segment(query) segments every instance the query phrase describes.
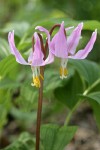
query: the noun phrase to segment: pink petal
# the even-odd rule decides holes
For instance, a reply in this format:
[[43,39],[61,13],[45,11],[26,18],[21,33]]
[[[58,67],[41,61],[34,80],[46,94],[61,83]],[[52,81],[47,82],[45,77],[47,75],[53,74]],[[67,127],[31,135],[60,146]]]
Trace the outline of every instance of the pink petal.
[[48,44],[50,41],[50,35],[48,30],[41,26],[38,26],[34,29],[37,29],[42,32],[45,32],[47,34],[48,40]]
[[54,60],[54,55],[49,51],[48,57],[47,58],[44,62],[45,64],[49,64],[53,62]]
[[28,63],[31,64],[32,63],[33,55],[33,51],[31,51],[29,56],[28,59]]
[[42,53],[41,46],[40,39],[37,33],[35,32],[34,34],[35,42],[33,55],[32,62],[32,66],[41,66],[44,62],[43,57],[44,59],[43,51]]
[[83,23],[80,23],[73,31],[71,35],[67,38],[67,50],[70,54],[74,54],[78,45],[80,39],[82,27],[83,27]]
[[14,42],[14,30],[13,32],[9,32],[8,36],[8,40],[10,48],[11,54],[13,54],[15,57],[17,62],[21,64],[28,65],[28,64],[25,60],[21,55],[17,49]]
[[86,46],[83,50],[79,50],[74,56],[69,56],[69,58],[78,59],[85,59],[89,53],[92,49],[96,40],[97,34],[97,30],[94,31],[96,32],[93,32],[90,40]]
[[67,48],[67,42],[65,34],[64,22],[62,22],[59,30],[55,35],[52,40],[50,44],[49,45],[50,51],[57,57],[63,58],[67,58],[68,57]]

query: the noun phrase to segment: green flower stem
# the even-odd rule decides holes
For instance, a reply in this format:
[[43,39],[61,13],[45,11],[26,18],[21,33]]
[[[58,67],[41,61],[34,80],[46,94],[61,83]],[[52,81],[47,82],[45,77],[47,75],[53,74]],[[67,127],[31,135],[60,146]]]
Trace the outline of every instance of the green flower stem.
[[86,95],[94,88],[100,83],[100,78],[94,82],[88,89],[87,87],[87,91],[86,89],[84,93],[83,92],[84,97]]
[[74,106],[72,110],[70,110],[65,120],[64,126],[65,124],[65,126],[69,124],[67,123],[69,123],[71,119],[73,114],[77,109],[83,101],[82,100],[78,100],[80,101]]
[[[65,120],[64,126],[65,124],[65,126],[69,124],[67,123],[69,123],[71,119],[73,114],[77,109],[85,100],[79,100],[77,104],[74,106],[72,110],[70,110]],[[84,91],[83,96],[85,96],[94,88],[100,83],[100,78],[94,82],[91,86]]]

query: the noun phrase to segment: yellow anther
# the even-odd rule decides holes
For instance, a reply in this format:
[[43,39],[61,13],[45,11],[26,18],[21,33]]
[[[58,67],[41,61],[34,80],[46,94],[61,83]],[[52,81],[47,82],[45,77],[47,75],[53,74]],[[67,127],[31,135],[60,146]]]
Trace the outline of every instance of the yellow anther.
[[68,74],[68,70],[66,68],[62,68],[61,66],[60,71],[60,76],[67,76]]
[[63,74],[63,68],[61,66],[60,71],[60,76],[64,75]]
[[68,75],[68,71],[65,67],[64,69],[64,76],[67,76]]
[[33,78],[33,85],[39,88],[40,88],[41,84],[40,85],[40,80],[38,76],[37,76]]

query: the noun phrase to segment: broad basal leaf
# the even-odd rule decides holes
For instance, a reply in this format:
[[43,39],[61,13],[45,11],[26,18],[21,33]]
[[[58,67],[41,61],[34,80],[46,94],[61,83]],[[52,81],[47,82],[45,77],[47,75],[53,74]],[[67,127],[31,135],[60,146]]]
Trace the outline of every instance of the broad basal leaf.
[[65,147],[70,141],[73,137],[77,129],[77,127],[70,127],[66,126],[60,127],[57,125],[47,124],[49,125],[43,125],[41,129],[41,141],[43,145],[44,149],[45,150],[64,150]]
[[76,103],[77,103],[79,99],[78,95],[82,93],[83,91],[83,84],[79,74],[76,72],[73,77],[69,78],[71,79],[69,80],[68,81],[64,87],[60,87],[55,90],[55,96],[57,99],[58,100],[68,106],[69,108],[73,108]]
[[100,92],[96,92],[88,94],[84,97],[88,97],[86,98],[96,101],[100,106]]
[[98,102],[91,100],[89,101],[93,109],[94,116],[96,120],[97,125],[99,129],[100,132],[100,104],[98,104]]
[[93,109],[95,118],[96,118],[96,120],[99,130],[100,128],[100,92],[92,92],[94,93],[90,93],[82,97],[84,97],[87,101],[88,99],[88,101],[91,105]]
[[87,82],[89,85],[93,84],[93,82],[95,82],[100,76],[100,67],[95,63],[88,60],[70,60],[70,62],[79,73]]

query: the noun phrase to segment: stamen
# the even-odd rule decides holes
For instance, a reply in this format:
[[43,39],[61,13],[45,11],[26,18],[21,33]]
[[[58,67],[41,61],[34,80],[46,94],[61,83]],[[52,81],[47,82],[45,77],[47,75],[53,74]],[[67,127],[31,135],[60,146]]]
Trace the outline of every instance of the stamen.
[[61,61],[60,73],[60,77],[61,79],[66,78],[67,78],[68,73],[67,66],[68,59],[66,58],[62,58]]
[[43,77],[40,73],[40,67],[36,66],[35,67],[31,66],[31,67],[33,74],[33,81],[31,85],[33,86],[37,86],[35,87],[40,88],[41,86],[40,77],[43,81],[45,79]]
[[68,72],[67,68],[60,67],[60,77],[61,79],[66,78],[67,78]]
[[68,71],[67,68],[64,68],[64,76],[67,76],[68,75]]
[[40,80],[38,76],[34,77],[33,78],[33,83],[30,85],[35,86],[38,88],[40,88],[41,84],[40,85]]
[[64,75],[63,74],[63,69],[64,68],[60,67],[60,76]]

